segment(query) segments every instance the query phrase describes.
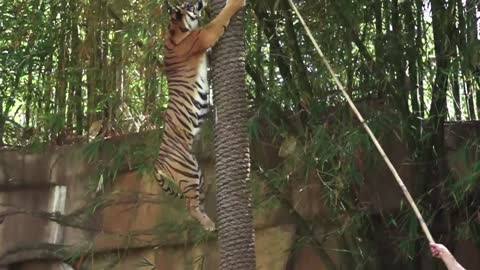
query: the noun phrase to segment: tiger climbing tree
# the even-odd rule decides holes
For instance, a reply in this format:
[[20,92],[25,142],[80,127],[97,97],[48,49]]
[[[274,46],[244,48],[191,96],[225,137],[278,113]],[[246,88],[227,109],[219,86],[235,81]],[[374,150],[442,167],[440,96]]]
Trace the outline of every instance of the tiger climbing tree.
[[[251,206],[251,193],[248,186],[250,167],[249,144],[247,127],[248,109],[245,79],[245,59],[243,11],[240,11],[232,20],[224,35],[212,52],[212,73],[214,96],[216,107],[215,145],[216,159],[217,199],[218,226],[220,255],[220,269],[251,270],[255,269],[255,256],[253,218]],[[225,0],[212,0],[213,12],[217,15],[225,4]]]

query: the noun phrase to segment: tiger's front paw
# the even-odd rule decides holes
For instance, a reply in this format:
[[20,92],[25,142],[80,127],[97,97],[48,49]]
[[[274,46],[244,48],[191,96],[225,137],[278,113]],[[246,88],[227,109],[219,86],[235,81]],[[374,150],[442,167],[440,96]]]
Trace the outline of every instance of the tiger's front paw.
[[207,219],[203,220],[201,223],[203,227],[206,231],[212,232],[216,230],[215,223],[212,221],[207,217]]
[[226,5],[234,5],[236,7],[241,8],[245,6],[246,6],[246,0],[227,0],[226,3]]

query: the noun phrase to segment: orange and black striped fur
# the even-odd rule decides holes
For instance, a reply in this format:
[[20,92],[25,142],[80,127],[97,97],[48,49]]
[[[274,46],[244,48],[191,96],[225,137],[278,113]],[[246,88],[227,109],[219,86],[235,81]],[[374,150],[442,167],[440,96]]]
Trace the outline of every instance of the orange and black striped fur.
[[206,230],[215,231],[215,225],[204,211],[204,179],[196,158],[193,153],[192,148],[193,141],[208,111],[209,99],[209,90],[207,76],[206,51],[214,45],[222,35],[232,16],[245,5],[245,0],[228,0],[226,5],[217,17],[205,27],[198,28],[198,18],[204,2],[200,0],[196,5],[189,3],[174,7],[169,7],[170,22],[169,29],[165,38],[164,60],[169,90],[169,101],[165,116],[165,124],[162,143],[160,147],[160,152],[155,164],[156,179],[165,191],[173,192],[168,186],[167,181],[171,180],[178,185],[180,192],[177,196],[186,198],[187,207],[192,216],[198,220]]

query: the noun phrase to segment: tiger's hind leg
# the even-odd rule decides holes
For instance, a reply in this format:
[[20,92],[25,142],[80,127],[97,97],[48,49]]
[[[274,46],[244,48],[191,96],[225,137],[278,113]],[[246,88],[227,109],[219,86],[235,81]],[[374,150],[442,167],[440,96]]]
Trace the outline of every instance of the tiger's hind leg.
[[210,231],[215,231],[215,224],[208,216],[202,208],[204,208],[198,204],[198,199],[191,199],[187,198],[187,208],[188,208],[191,215],[201,223],[205,230]]
[[196,219],[201,223],[205,230],[210,231],[215,231],[215,224],[208,216],[205,211],[204,202],[205,198],[204,189],[204,178],[199,168],[197,172],[198,178],[198,183],[193,183],[189,185],[184,189],[184,193],[186,200],[187,209],[188,209],[192,217]]
[[[215,231],[215,225],[205,212],[204,207],[204,201],[205,197],[204,190],[204,179],[201,171],[199,168],[198,163],[194,155],[190,153],[185,153],[182,155],[183,159],[181,162],[165,162],[165,160],[171,161],[175,159],[170,159],[165,155],[163,160],[157,161],[155,175],[157,181],[163,190],[172,195],[186,199],[186,205],[192,217],[198,220],[207,231]],[[180,191],[179,193],[169,187],[168,182],[170,180],[176,183]]]

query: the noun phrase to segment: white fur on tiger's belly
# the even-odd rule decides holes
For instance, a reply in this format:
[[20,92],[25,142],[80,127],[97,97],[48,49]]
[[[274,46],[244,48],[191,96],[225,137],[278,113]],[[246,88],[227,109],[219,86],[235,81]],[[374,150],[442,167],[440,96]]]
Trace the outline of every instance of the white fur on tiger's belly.
[[[208,72],[207,59],[206,55],[205,54],[199,64],[197,76],[196,81],[201,82],[202,86],[203,86],[202,89],[198,89],[201,93],[208,94],[209,94],[209,89],[207,73]],[[207,99],[208,103],[209,103],[210,98]]]
[[[206,55],[204,55],[201,60],[199,64],[196,81],[197,82],[202,86],[200,87],[196,86],[196,90],[198,91],[194,97],[200,104],[205,105],[210,105],[210,93],[207,76],[208,67],[207,66],[207,59]],[[210,108],[200,109],[194,107],[195,112],[199,115],[204,115],[208,113],[209,109]],[[193,134],[195,135],[199,132],[200,128],[200,127],[193,129]],[[204,95],[207,95],[207,100],[205,101],[201,98],[200,93]]]

